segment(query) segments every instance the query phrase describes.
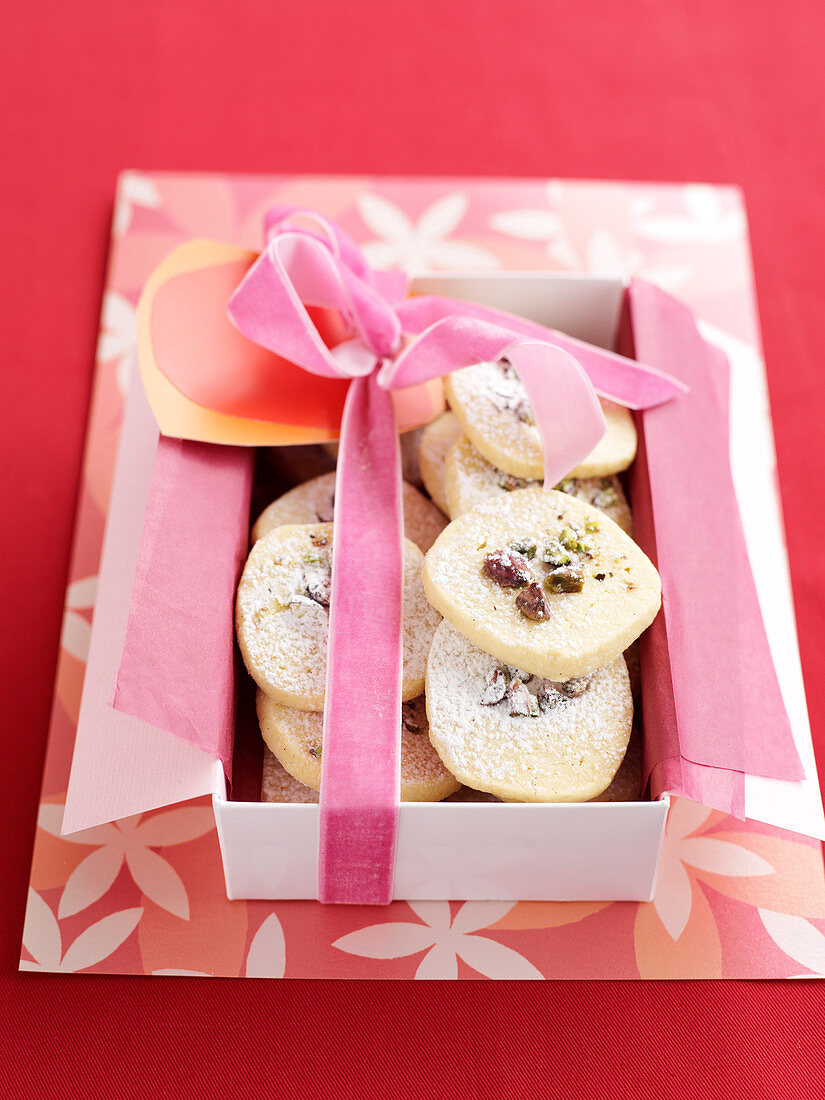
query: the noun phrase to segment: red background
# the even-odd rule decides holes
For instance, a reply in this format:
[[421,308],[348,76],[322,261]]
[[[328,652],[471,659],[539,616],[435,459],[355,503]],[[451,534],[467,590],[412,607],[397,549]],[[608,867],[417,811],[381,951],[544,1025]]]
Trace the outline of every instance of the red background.
[[820,766],[825,765],[825,595],[825,520],[821,509],[825,410],[819,351],[825,344],[822,196],[825,192],[825,37],[819,0],[774,4],[751,0],[424,0],[125,2],[33,0],[7,7],[0,47],[0,150],[2,377],[0,465],[7,509],[0,531],[2,732],[6,780],[0,810],[3,919],[0,929],[0,1062],[8,1096],[244,1095],[244,1091],[351,1096],[648,1095],[811,1096],[818,1092],[824,988],[818,983],[481,984],[315,983],[17,975],[16,969],[116,173],[124,167],[284,172],[523,175],[733,182],[743,185],[749,209],[805,677]]

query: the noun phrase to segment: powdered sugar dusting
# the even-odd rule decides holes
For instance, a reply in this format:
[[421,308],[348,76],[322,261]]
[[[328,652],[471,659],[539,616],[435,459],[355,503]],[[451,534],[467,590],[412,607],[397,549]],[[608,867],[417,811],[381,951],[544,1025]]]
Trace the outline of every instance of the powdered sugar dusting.
[[[475,447],[495,466],[517,476],[538,479],[543,478],[543,461],[539,431],[533,419],[532,408],[525,388],[512,368],[503,368],[497,363],[483,362],[455,372],[447,379],[445,389],[451,406],[461,422],[464,431]],[[606,399],[599,399],[606,422],[606,432],[594,449],[569,475],[577,477],[605,476],[625,470],[635,458],[637,440],[635,425],[627,409]],[[564,408],[559,408],[559,415],[564,416]]]
[[[436,631],[427,670],[427,706],[430,723],[430,737],[449,770],[468,785],[507,798],[535,801],[582,801],[596,796],[608,786],[622,761],[631,733],[633,709],[627,673],[622,657],[593,673],[586,691],[534,716],[510,714],[506,706],[485,707],[480,701],[485,682],[498,664],[496,659],[473,645],[446,621]],[[527,690],[536,695],[543,681],[524,673]]]
[[[445,488],[451,517],[455,518],[493,499],[505,499],[518,488],[540,488],[541,484],[538,480],[516,478],[488,462],[465,436],[461,436],[450,449],[445,460]],[[599,509],[628,533],[632,534],[632,519],[630,509],[619,479],[615,476],[595,478],[566,478],[556,488]]]
[[[278,527],[257,541],[250,554],[239,585],[236,604],[236,626],[239,645],[249,672],[263,690],[287,704],[313,710],[322,709],[325,688],[329,615],[318,596],[332,543],[332,523]],[[405,539],[404,548],[403,631],[403,698],[411,698],[421,693],[428,647],[441,617],[425,598],[421,580],[422,555],[418,548]],[[365,594],[365,614],[369,614],[369,597]]]
[[[511,664],[548,677],[563,679],[581,676],[615,660],[651,622],[660,604],[659,576],[642,551],[618,527],[592,507],[565,494],[525,488],[493,500],[451,522],[426,557],[424,576],[428,597],[447,619],[479,646]],[[546,596],[551,611],[547,621],[530,622],[519,611],[512,591],[500,588],[485,572],[484,561],[489,552],[531,540],[543,545],[568,526],[584,528],[588,524],[598,523],[598,530],[587,536],[593,547],[592,556],[584,560],[584,585],[580,592]],[[543,580],[545,567],[536,561],[537,580]]]

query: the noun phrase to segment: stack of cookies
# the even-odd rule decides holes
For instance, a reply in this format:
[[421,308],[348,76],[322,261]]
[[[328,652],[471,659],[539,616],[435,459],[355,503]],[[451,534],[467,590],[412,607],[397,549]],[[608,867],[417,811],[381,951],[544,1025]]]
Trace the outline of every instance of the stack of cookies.
[[[598,446],[554,491],[543,490],[540,439],[526,392],[509,362],[479,364],[454,373],[445,383],[450,409],[419,435],[419,474],[431,500],[405,481],[404,637],[401,724],[401,798],[408,801],[497,797],[509,801],[626,800],[639,796],[639,748],[630,745],[634,708],[628,664],[634,642],[659,611],[661,585],[655,568],[632,539],[632,516],[618,476],[635,457],[636,432],[628,410],[603,401],[608,430]],[[253,546],[237,591],[236,632],[246,667],[256,682],[258,718],[267,747],[262,798],[273,801],[315,801],[320,784],[335,474],[329,473],[295,487],[266,508],[253,527]]]

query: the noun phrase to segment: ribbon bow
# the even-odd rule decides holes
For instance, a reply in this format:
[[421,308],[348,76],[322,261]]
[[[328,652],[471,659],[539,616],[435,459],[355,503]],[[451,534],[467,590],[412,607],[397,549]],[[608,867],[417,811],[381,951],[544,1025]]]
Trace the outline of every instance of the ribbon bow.
[[[230,299],[227,311],[244,336],[317,376],[350,379],[341,426],[335,499],[331,598],[320,803],[319,894],[320,901],[383,904],[391,900],[399,795],[403,530],[399,444],[389,391],[434,379],[464,366],[507,358],[528,391],[543,445],[545,484],[551,487],[589,454],[606,429],[597,393],[632,408],[651,408],[685,390],[678,381],[648,367],[497,310],[439,297],[407,298],[408,280],[404,274],[371,270],[355,241],[319,214],[289,207],[271,209],[266,219],[267,245]],[[306,307],[337,309],[349,327],[350,339],[328,349]]]

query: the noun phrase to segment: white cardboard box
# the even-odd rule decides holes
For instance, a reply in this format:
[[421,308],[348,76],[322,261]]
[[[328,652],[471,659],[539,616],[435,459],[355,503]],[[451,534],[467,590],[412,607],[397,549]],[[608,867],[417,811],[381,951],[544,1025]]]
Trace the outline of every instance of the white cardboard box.
[[[652,802],[563,804],[409,803],[401,804],[394,895],[398,899],[647,900],[652,896],[668,807],[668,796]],[[807,779],[801,784],[749,778],[746,785],[747,816],[825,839],[825,822],[816,774],[799,663],[791,595],[773,468],[773,447],[764,372],[756,352],[706,328],[704,337],[722,343],[732,363],[732,466],[755,576],[772,576],[773,584],[759,588],[779,679]],[[163,805],[173,789],[179,799],[211,790],[229,898],[287,899],[317,897],[318,805],[229,802],[221,765],[149,726],[144,730],[156,754],[165,754],[174,775],[166,795],[159,792],[151,806]],[[620,280],[547,274],[510,273],[476,277],[442,275],[414,281],[414,291],[467,299],[516,313],[595,344],[613,346],[625,287]],[[124,633],[131,579],[128,562],[112,560],[104,545],[97,615],[121,616]],[[116,480],[110,518],[128,514],[135,530],[134,562],[141,529],[133,514],[152,470]],[[110,708],[100,716],[115,736],[123,717]],[[117,657],[98,655],[108,677],[116,672]],[[131,508],[118,509],[117,492],[131,493]],[[99,702],[106,694],[106,683],[91,687]],[[89,669],[94,668],[96,655],[93,635]],[[106,609],[107,594],[120,606]],[[112,774],[124,763],[113,759]]]

